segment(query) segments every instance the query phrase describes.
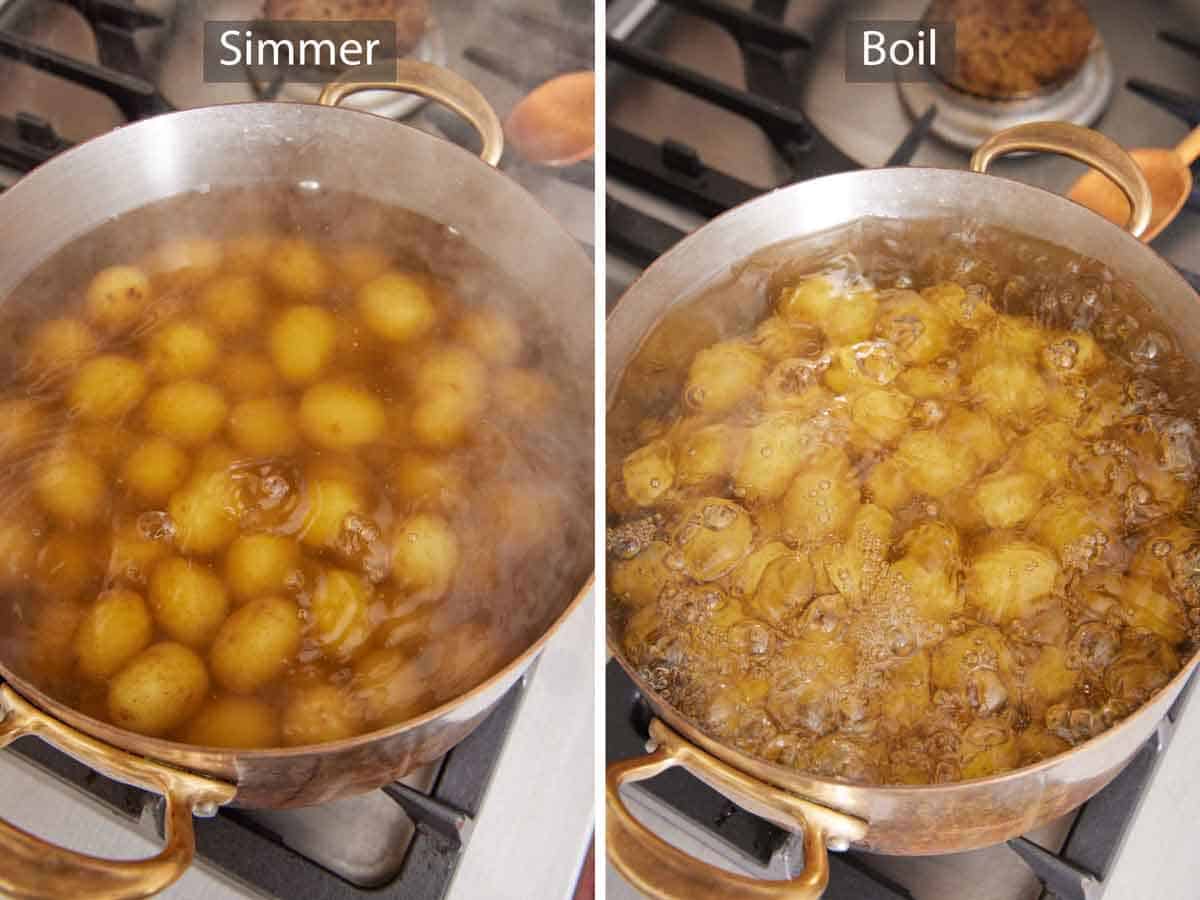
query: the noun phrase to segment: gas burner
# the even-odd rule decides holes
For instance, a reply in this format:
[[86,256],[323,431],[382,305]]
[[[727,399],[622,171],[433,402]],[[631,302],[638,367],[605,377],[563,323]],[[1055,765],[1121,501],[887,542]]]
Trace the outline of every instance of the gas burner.
[[922,115],[931,107],[936,107],[937,115],[930,132],[955,147],[971,151],[994,132],[1025,122],[1055,120],[1091,126],[1109,105],[1115,82],[1114,67],[1102,40],[1097,37],[1080,69],[1064,84],[1043,94],[1011,100],[993,100],[969,94],[942,81],[898,82],[899,93],[908,112],[914,117]]

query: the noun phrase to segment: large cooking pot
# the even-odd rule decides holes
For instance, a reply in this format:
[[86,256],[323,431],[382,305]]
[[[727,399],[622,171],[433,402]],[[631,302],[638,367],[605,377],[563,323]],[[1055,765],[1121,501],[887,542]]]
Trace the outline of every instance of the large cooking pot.
[[[1060,755],[1006,774],[953,784],[920,786],[862,786],[819,777],[758,759],[706,735],[651,688],[630,663],[610,625],[608,646],[654,710],[649,754],[609,765],[606,790],[608,854],[616,869],[645,894],[660,898],[817,898],[828,884],[828,851],[855,847],[878,853],[914,855],[964,851],[1004,841],[1070,811],[1109,783],[1148,739],[1197,666],[1196,656],[1140,709],[1110,730]],[[869,216],[908,220],[960,215],[1038,237],[1102,261],[1138,287],[1168,322],[1174,323],[1184,353],[1200,362],[1200,304],[1195,293],[1173,267],[1136,238],[1149,222],[1151,199],[1144,177],[1122,148],[1096,132],[1060,123],[1033,123],[1002,131],[976,150],[969,172],[915,168],[893,168],[837,174],[781,189],[736,208],[688,237],[653,264],[622,298],[608,321],[607,388],[610,400],[644,336],[672,305],[693,296],[737,262],[771,244],[833,228]],[[619,796],[621,785],[652,777],[674,766],[683,767],[750,812],[804,836],[805,868],[795,880],[768,882],[729,873],[692,858],[661,840],[631,815]],[[1128,232],[1085,208],[1052,193],[985,173],[995,156],[1018,151],[1046,151],[1069,155],[1102,171],[1118,183],[1133,204]]]
[[[313,179],[329,189],[363,194],[452,226],[512,276],[551,324],[579,372],[593,371],[592,267],[584,251],[530,195],[495,169],[504,141],[499,121],[478,90],[457,75],[424,63],[401,61],[393,83],[335,84],[322,93],[321,104],[255,103],[202,108],[159,116],[103,135],[53,159],[20,181],[0,199],[0,298],[6,297],[36,265],[66,244],[112,218],[168,197],[226,185],[287,184]],[[143,736],[97,721],[54,700],[0,662],[0,747],[24,735],[36,735],[107,776],[163,794],[166,800],[165,848],[153,859],[129,861],[102,860],[59,848],[0,820],[0,894],[24,898],[130,898],[150,895],[166,887],[185,871],[194,854],[193,815],[212,815],[219,806],[284,807],[314,804],[379,787],[441,756],[467,736],[532,664],[540,650],[579,603],[588,585],[580,584],[574,597],[551,598],[557,613],[548,629],[517,658],[472,691],[412,720],[365,735],[309,748],[244,751],[212,750]],[[371,88],[421,93],[461,113],[483,137],[482,158],[413,128],[364,113],[334,107],[344,96]]]

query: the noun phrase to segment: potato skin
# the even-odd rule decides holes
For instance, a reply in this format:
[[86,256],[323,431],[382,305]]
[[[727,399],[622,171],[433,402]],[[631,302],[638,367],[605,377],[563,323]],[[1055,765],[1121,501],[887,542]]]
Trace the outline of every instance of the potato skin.
[[347,738],[359,733],[361,725],[361,714],[357,705],[347,693],[332,684],[313,683],[289,689],[286,703],[283,709],[281,726],[283,743],[287,746],[298,746],[324,743]]
[[329,289],[333,280],[332,268],[317,248],[310,242],[301,238],[288,238],[279,241],[273,246],[265,261],[264,274],[273,286],[290,298],[301,301],[309,301],[321,296]]
[[77,318],[65,317],[47,321],[38,326],[31,338],[27,365],[35,373],[56,373],[72,369],[95,352],[98,344],[98,337],[85,322]]
[[190,467],[190,461],[186,452],[172,442],[163,437],[152,437],[137,445],[122,466],[122,479],[139,499],[152,503],[162,503],[182,484]]
[[347,451],[377,441],[384,432],[386,421],[383,405],[371,392],[351,384],[327,382],[314,385],[306,390],[301,400],[298,415],[301,430],[309,442],[321,449]]
[[330,312],[320,306],[294,306],[282,313],[268,331],[268,352],[283,380],[293,384],[307,384],[320,377],[332,360],[336,349],[337,322]]
[[236,487],[227,470],[212,471],[197,471],[169,499],[168,510],[176,527],[175,538],[177,545],[184,553],[206,555],[223,549],[238,535],[239,519],[236,511],[238,502]]
[[227,417],[228,407],[221,390],[205,382],[189,379],[167,383],[154,391],[146,400],[144,410],[146,424],[150,431],[186,446],[194,446],[211,440],[222,427]]
[[766,361],[745,344],[740,342],[722,342],[697,353],[689,369],[687,383],[684,390],[685,401],[689,408],[699,413],[714,414],[728,411],[750,395],[758,386],[766,374]]
[[160,642],[149,647],[135,657],[113,677],[108,690],[108,707],[110,718],[117,726],[150,736],[161,736],[188,720],[201,706],[207,694],[210,682],[204,662],[194,651],[181,644],[170,642]]
[[396,526],[392,546],[392,561],[393,577],[402,590],[427,592],[439,597],[448,590],[457,570],[460,557],[459,541],[449,523],[439,516],[428,514],[415,514]]
[[256,698],[233,695],[224,695],[207,702],[187,725],[182,738],[188,743],[199,746],[238,749],[253,749],[272,748],[280,745],[280,728],[276,708]]
[[153,295],[149,277],[144,271],[134,266],[121,265],[107,268],[97,273],[87,287],[85,301],[88,318],[97,326],[106,332],[117,332],[130,327],[144,311]]
[[104,681],[122,668],[126,663],[151,643],[154,631],[154,624],[143,598],[136,592],[125,589],[114,589],[101,594],[83,618],[74,637],[78,669],[84,677],[94,681]]
[[107,480],[100,466],[82,453],[71,450],[61,450],[38,462],[34,475],[34,492],[45,510],[57,520],[69,525],[86,525],[96,522],[105,512],[108,499]]
[[108,354],[91,359],[81,367],[72,384],[69,395],[69,406],[80,418],[89,422],[117,421],[134,410],[145,396],[148,389],[146,373],[140,363],[128,357],[115,354]]
[[860,492],[857,482],[852,476],[850,464],[844,450],[829,448],[818,454],[793,481],[782,500],[781,507],[784,527],[791,540],[799,545],[840,537],[845,533],[859,504]]
[[228,595],[222,580],[202,564],[182,557],[172,557],[163,560],[155,566],[149,581],[149,602],[159,626],[176,641],[198,649],[210,643],[225,620],[229,605]]
[[200,376],[209,371],[216,362],[219,350],[218,343],[206,325],[200,321],[191,319],[169,322],[151,336],[147,343],[147,368],[156,378],[167,381]]
[[294,601],[277,594],[254,600],[235,610],[218,630],[210,651],[210,661],[215,680],[229,691],[241,694],[253,693],[282,674],[299,649],[303,637],[299,609]]
[[495,366],[510,366],[515,364],[522,355],[523,340],[519,325],[513,319],[498,311],[487,309],[477,309],[465,313],[457,322],[455,336],[489,364]]
[[987,621],[1003,623],[1025,616],[1030,612],[1036,599],[1052,591],[1060,570],[1058,561],[1042,546],[1027,542],[1012,542],[977,555],[970,563],[966,584],[968,602],[974,604]]
[[343,478],[329,477],[316,477],[309,480],[306,486],[304,502],[307,506],[298,536],[303,545],[317,548],[334,546],[348,514],[366,511],[366,501],[357,485]]
[[667,495],[675,482],[675,468],[670,443],[660,438],[636,450],[626,457],[622,465],[622,476],[627,496],[640,506],[651,506]]
[[372,588],[365,579],[355,573],[340,569],[329,569],[322,573],[310,600],[309,621],[312,630],[328,658],[342,662],[349,660],[364,646],[372,631],[368,610],[372,597]]
[[265,290],[257,277],[248,273],[234,273],[216,278],[205,286],[198,300],[198,308],[218,332],[230,336],[243,334],[255,327],[260,320],[267,299]]
[[396,343],[415,341],[428,335],[437,324],[437,309],[422,279],[399,271],[390,271],[382,274],[364,284],[358,291],[356,299],[358,312],[369,329],[385,340]]
[[260,596],[285,592],[289,581],[301,567],[301,553],[299,545],[290,537],[265,533],[253,534],[242,534],[233,541],[226,553],[224,567],[225,582],[237,600],[244,601]]

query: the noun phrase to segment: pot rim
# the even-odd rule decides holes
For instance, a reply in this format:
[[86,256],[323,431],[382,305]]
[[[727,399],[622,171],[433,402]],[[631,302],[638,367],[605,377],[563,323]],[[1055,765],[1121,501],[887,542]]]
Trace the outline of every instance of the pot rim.
[[[609,651],[642,694],[689,726],[691,732],[683,735],[687,740],[695,741],[745,772],[744,759],[774,775],[773,783],[788,791],[787,783],[798,777],[842,789],[870,790],[900,799],[924,796],[936,791],[951,791],[962,786],[989,787],[998,786],[1045,771],[1125,730],[1129,730],[1145,710],[1168,694],[1181,692],[1200,662],[1200,647],[1196,648],[1169,681],[1118,723],[1068,750],[1031,764],[994,775],[942,784],[903,785],[872,785],[819,776],[753,756],[711,736],[646,683],[630,664],[610,628],[606,626],[606,644]],[[773,189],[732,207],[694,230],[645,268],[618,299],[606,316],[606,324],[610,324],[628,298],[669,257],[712,225],[747,209],[781,192],[799,192],[811,185],[873,173],[919,172],[1003,181],[1006,189],[1035,191],[1049,200],[1084,212],[1098,220],[1125,240],[1133,242],[1163,267],[1188,291],[1196,293],[1179,272],[1153,247],[1137,239],[1123,227],[1049,189],[993,174],[933,166],[893,166],[834,173]],[[777,243],[806,235],[781,236],[778,241],[759,247],[760,252]],[[691,298],[681,297],[674,300],[666,309],[672,309]],[[606,397],[606,412],[611,410],[614,397]],[[648,331],[638,337],[638,346],[648,337]],[[607,610],[608,597],[606,576],[604,603]],[[925,216],[913,221],[930,220],[938,217]],[[730,261],[730,266],[742,262],[743,258]],[[953,212],[947,211],[945,218],[953,218]],[[848,222],[872,216],[862,215]],[[621,379],[628,361],[622,365]]]

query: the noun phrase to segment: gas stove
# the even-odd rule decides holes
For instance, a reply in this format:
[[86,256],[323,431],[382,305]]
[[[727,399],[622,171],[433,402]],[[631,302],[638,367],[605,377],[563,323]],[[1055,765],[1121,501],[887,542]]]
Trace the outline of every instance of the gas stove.
[[[607,287],[610,307],[646,266],[707,219],[776,187],[822,175],[865,167],[906,164],[966,169],[969,154],[958,134],[965,120],[935,90],[907,85],[846,83],[843,30],[847,20],[921,19],[927,0],[857,0],[845,3],[816,0],[612,0],[607,5]],[[1195,897],[1200,869],[1183,836],[1199,827],[1200,789],[1190,762],[1200,730],[1200,703],[1186,693],[1156,734],[1112,785],[1076,812],[1005,845],[949,856],[902,858],[852,852],[831,856],[831,900],[1041,900],[1090,900],[1152,897],[1173,900]],[[1086,4],[1099,36],[1099,48],[1079,75],[1086,103],[1063,88],[1061,114],[1092,125],[1127,147],[1173,146],[1200,121],[1200,4],[1192,0],[1137,5],[1096,0]],[[677,770],[625,789],[632,809],[662,837],[716,865],[770,880],[793,875],[800,859],[798,838],[738,809],[684,772]],[[648,709],[615,661],[607,672],[606,753],[609,762],[643,753]],[[1200,286],[1200,195],[1195,194],[1177,220],[1154,241],[1154,247]],[[1083,168],[1056,156],[1001,159],[994,172],[1064,193]],[[610,867],[607,895],[614,900],[638,896]]]
[[[308,809],[292,811],[227,810],[197,824],[198,864],[164,896],[182,898],[298,897],[343,900],[358,897],[570,897],[585,858],[593,823],[592,630],[594,603],[589,597],[548,645],[539,662],[474,734],[439,761],[375,792]],[[203,19],[252,19],[261,13],[262,0],[218,0],[178,3],[167,0],[0,0],[0,189],[70,146],[134,120],[180,108],[253,100],[311,101],[301,86],[282,85],[265,74],[237,85],[201,82],[200,30]],[[576,0],[506,0],[483,11],[466,0],[432,0],[433,25],[413,54],[448,66],[472,80],[502,117],[532,88],[557,74],[592,67],[593,4]],[[0,755],[0,814],[26,829],[96,854],[131,857],[150,853],[161,832],[161,802],[156,796],[106,780],[39,741],[26,739]],[[593,245],[593,166],[589,162],[553,170],[532,165],[507,152],[500,167],[526,188],[585,246]],[[478,138],[452,113],[415,98],[387,95],[384,106],[367,94],[368,108],[473,149]]]

